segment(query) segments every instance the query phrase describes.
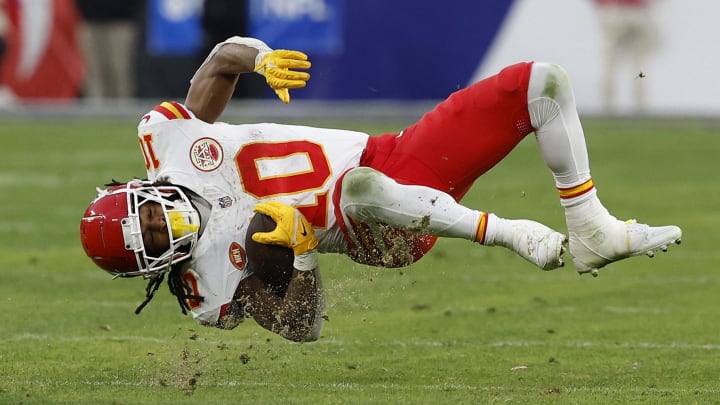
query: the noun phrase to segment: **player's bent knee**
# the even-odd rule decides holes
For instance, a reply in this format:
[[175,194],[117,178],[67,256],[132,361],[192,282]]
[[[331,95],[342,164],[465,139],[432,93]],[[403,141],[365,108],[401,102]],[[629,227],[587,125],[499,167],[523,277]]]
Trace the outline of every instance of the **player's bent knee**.
[[345,176],[342,187],[342,195],[351,198],[362,198],[377,192],[378,185],[384,175],[381,173],[369,167],[358,167],[349,171]]
[[569,77],[568,73],[564,67],[558,64],[545,62],[535,62],[533,65],[533,73],[537,72],[540,76],[551,77],[558,82],[565,84],[569,84]]
[[309,334],[302,340],[305,342],[313,342],[317,341],[320,337],[321,336],[322,326],[318,328],[313,328]]
[[392,181],[385,175],[369,167],[359,167],[351,170],[346,174],[342,182],[341,209],[348,215],[356,219],[362,219],[367,215],[372,215],[371,211],[373,207],[377,207],[384,193],[387,192],[385,184]]
[[[535,92],[540,92],[536,96],[548,97],[555,100],[560,103],[572,101],[573,103],[574,98],[569,75],[563,66],[554,63],[542,62],[534,62],[532,70],[532,78],[541,82],[531,84]],[[532,93],[534,91],[530,89],[528,91]]]

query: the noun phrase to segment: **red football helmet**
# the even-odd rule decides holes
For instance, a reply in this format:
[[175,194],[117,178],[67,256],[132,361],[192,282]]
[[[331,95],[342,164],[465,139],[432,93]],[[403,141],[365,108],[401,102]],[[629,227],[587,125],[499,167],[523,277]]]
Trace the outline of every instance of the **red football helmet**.
[[[200,222],[198,214],[181,188],[174,186],[155,186],[149,181],[134,180],[126,184],[112,187],[105,190],[98,189],[98,194],[85,212],[80,224],[81,241],[86,254],[101,268],[118,277],[127,277],[142,276],[146,278],[154,277],[170,270],[170,266],[190,257],[197,241]],[[149,202],[158,203],[162,208],[167,226],[170,244],[168,250],[155,256],[150,256],[144,246],[139,215],[140,206]]]

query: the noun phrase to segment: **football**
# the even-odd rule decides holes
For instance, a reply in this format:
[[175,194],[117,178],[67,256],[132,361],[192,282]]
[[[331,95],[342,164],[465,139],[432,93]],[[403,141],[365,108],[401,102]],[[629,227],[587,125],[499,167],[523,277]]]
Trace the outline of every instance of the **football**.
[[271,217],[257,212],[251,219],[248,228],[245,240],[245,246],[248,263],[248,268],[262,280],[274,293],[280,296],[284,296],[289,284],[293,269],[294,254],[291,248],[276,245],[264,244],[256,242],[252,239],[252,235],[257,232],[269,232],[275,229],[276,224]]

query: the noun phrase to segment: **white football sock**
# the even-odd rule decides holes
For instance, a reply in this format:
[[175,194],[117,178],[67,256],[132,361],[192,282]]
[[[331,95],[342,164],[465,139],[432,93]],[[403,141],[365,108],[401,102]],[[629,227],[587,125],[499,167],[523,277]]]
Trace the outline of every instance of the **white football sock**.
[[579,204],[566,207],[565,212],[566,222],[569,230],[574,234],[583,235],[587,229],[592,229],[599,223],[618,220],[611,215],[596,196],[592,198],[589,198]]
[[561,202],[564,207],[578,204],[594,196],[594,189],[591,180],[588,155],[582,126],[576,108],[574,96],[566,71],[558,65],[536,62],[532,67],[528,90],[528,107],[532,125],[536,130],[536,136],[542,156],[548,168],[552,171],[556,186],[561,194]]

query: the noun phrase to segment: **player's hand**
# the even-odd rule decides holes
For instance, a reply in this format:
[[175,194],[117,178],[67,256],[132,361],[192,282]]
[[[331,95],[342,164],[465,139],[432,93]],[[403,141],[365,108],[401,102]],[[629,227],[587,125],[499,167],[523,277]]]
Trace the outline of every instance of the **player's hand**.
[[287,104],[290,100],[289,89],[301,88],[305,87],[310,77],[309,73],[290,69],[309,69],[311,65],[306,54],[298,51],[280,49],[259,54],[254,71],[261,74],[265,77],[268,84],[275,92],[282,101]]
[[296,256],[309,252],[317,247],[318,241],[310,224],[301,212],[292,206],[276,201],[266,201],[268,202],[258,203],[254,208],[255,212],[270,216],[276,222],[276,228],[270,232],[257,232],[252,235],[252,239],[256,242],[266,244],[273,244],[292,248]]

